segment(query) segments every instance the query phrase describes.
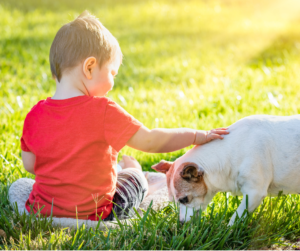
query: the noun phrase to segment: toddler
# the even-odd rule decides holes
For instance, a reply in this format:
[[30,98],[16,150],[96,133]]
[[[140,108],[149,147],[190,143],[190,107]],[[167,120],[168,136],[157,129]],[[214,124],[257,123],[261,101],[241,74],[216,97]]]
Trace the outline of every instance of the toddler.
[[119,44],[113,36],[96,18],[85,12],[73,21],[62,26],[55,37],[50,50],[50,59],[51,71],[56,83],[56,90],[54,96],[38,102],[27,115],[24,123],[23,134],[21,140],[22,158],[25,169],[35,175],[35,182],[25,206],[28,211],[32,209],[35,213],[42,208],[41,214],[49,216],[52,210],[53,216],[95,220],[99,218],[106,220],[114,219],[113,208],[120,220],[132,216],[132,207],[137,208],[147,194],[148,186],[147,181],[138,162],[132,157],[124,156],[121,163],[123,170],[117,174],[116,169],[118,152],[126,145],[141,151],[152,153],[162,153],[175,151],[193,144],[203,144],[214,139],[223,139],[222,135],[228,133],[225,128],[206,131],[183,128],[175,129],[149,129],[113,101],[105,96],[113,87],[115,78],[122,61],[122,54]]

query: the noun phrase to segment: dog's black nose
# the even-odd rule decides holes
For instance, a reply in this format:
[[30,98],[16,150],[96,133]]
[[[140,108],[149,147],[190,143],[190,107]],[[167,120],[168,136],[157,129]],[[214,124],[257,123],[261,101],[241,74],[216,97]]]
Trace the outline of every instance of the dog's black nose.
[[184,204],[188,203],[188,197],[186,196],[187,197],[180,198],[179,201],[180,203]]

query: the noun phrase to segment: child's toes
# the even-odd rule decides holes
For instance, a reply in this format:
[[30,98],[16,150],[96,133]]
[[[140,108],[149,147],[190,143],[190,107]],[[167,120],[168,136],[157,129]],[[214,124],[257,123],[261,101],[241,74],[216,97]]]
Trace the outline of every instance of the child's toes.
[[130,156],[129,156],[132,160],[137,161],[134,157]]
[[131,161],[133,160],[129,157],[131,156],[126,155],[122,155],[123,162],[124,161]]
[[129,156],[125,155],[122,156],[122,160],[124,163],[125,167],[130,167],[128,166],[132,165],[133,161]]
[[123,160],[120,160],[118,164],[123,168],[124,168],[125,164]]
[[132,157],[130,156],[124,155],[122,156],[125,166],[125,168],[133,167],[141,169],[141,167],[137,160],[136,160]]

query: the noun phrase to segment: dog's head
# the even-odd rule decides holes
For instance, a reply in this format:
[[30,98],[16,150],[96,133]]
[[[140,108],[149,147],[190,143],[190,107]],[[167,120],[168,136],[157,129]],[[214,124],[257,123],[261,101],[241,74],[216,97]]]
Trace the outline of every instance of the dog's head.
[[204,211],[212,196],[207,196],[208,190],[207,186],[204,180],[205,173],[203,168],[202,168],[197,164],[193,162],[180,162],[176,161],[174,162],[170,162],[163,160],[161,162],[151,167],[159,172],[165,173],[167,178],[167,183],[169,195],[169,199],[172,201],[173,199],[188,207],[192,207],[198,210],[198,209],[202,208]]

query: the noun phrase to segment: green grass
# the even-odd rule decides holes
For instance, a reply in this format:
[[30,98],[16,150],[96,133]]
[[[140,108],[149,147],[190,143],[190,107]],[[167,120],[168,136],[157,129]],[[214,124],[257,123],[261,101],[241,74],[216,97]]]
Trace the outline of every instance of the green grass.
[[[45,220],[13,214],[7,199],[7,186],[20,177],[34,177],[27,173],[22,166],[19,141],[25,116],[33,105],[54,93],[55,83],[51,78],[48,56],[51,43],[59,27],[87,9],[97,16],[119,41],[124,55],[124,60],[115,83],[114,90],[108,95],[149,128],[162,127],[170,128],[181,127],[208,129],[230,125],[239,119],[252,114],[290,115],[300,113],[300,81],[299,69],[300,37],[300,5],[297,0],[213,1],[183,1],[178,0],[146,1],[121,0],[92,2],[75,0],[52,1],[48,0],[40,1],[35,0],[21,1],[0,0],[0,145],[0,228],[6,232],[7,238],[0,238],[0,249],[184,249],[237,249],[269,247],[274,243],[294,243],[299,237],[299,197],[294,195],[264,200],[264,204],[245,220],[237,222],[232,228],[226,226],[242,198],[230,197],[227,204],[225,194],[219,194],[202,216],[182,225],[178,221],[178,212],[172,204],[159,212],[149,211],[148,216],[134,222],[132,226],[123,226],[119,229],[108,232],[83,228],[79,230],[52,228]],[[145,170],[150,170],[150,166],[162,159],[173,160],[189,149],[166,154],[148,154],[125,147],[121,153],[132,155],[138,159]]]

